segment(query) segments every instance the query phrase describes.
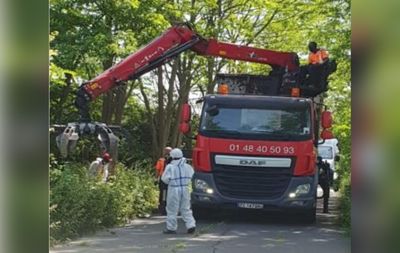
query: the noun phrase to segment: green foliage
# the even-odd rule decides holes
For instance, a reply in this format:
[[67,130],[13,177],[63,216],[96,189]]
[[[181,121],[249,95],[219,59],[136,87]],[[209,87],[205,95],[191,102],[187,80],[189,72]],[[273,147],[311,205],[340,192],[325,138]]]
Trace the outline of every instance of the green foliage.
[[338,69],[331,81],[331,89],[328,93],[326,103],[331,111],[333,112],[334,118],[333,132],[339,143],[340,153],[340,159],[337,170],[339,177],[339,182],[341,197],[339,206],[340,212],[340,223],[345,229],[350,230],[351,222],[350,224],[351,210],[351,190],[350,192],[351,184],[351,99],[350,76],[350,61],[343,61],[338,67]]
[[148,214],[156,207],[158,192],[153,180],[154,176],[150,172],[149,163],[136,164],[135,170],[128,169],[121,164],[117,164],[115,176],[111,176],[110,182],[106,183],[87,177],[87,166],[77,163],[72,163],[58,164],[56,160],[51,155],[50,166],[50,222],[51,242],[54,243],[70,239],[85,233],[93,232],[97,229],[122,224],[129,219],[139,216]]
[[151,134],[150,123],[148,119],[143,105],[139,103],[138,99],[134,97],[130,97],[127,102],[127,106],[131,109],[125,111],[123,123],[123,129],[122,136],[119,148],[119,158],[122,162],[128,166],[132,166],[135,161],[139,161],[148,159],[150,158],[152,141]]
[[351,192],[350,175],[346,174],[342,177],[340,189],[341,197],[339,203],[340,213],[339,217],[340,223],[350,234],[351,228]]

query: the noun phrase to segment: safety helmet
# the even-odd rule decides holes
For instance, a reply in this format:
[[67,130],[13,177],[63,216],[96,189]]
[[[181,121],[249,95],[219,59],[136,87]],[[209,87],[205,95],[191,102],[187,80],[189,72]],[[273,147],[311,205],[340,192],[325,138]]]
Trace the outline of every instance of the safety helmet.
[[170,156],[174,159],[178,159],[183,157],[183,153],[182,152],[179,148],[177,148],[173,149],[170,153]]
[[110,154],[106,152],[104,154],[103,152],[103,157],[102,157],[104,161],[108,162],[112,160]]

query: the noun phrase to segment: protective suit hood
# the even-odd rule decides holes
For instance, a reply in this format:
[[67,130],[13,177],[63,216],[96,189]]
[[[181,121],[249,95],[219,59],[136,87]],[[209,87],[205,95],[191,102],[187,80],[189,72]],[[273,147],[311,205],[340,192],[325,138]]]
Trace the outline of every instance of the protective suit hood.
[[177,160],[173,160],[169,163],[172,165],[176,165],[185,164],[186,162],[186,158],[183,157]]

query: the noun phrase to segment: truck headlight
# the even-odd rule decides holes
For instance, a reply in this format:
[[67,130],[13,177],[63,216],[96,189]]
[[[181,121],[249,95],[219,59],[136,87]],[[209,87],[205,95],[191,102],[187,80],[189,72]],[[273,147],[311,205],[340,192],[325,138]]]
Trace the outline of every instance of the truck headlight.
[[209,187],[209,185],[203,180],[199,179],[195,179],[194,182],[194,188],[201,191],[206,193],[211,194],[213,193],[213,189]]
[[298,185],[295,192],[296,196],[303,195],[305,195],[309,193],[310,192],[310,188],[311,188],[310,184],[301,184],[303,185]]
[[301,195],[305,195],[309,193],[310,189],[310,184],[302,184],[297,186],[295,191],[288,194],[289,198],[295,198]]

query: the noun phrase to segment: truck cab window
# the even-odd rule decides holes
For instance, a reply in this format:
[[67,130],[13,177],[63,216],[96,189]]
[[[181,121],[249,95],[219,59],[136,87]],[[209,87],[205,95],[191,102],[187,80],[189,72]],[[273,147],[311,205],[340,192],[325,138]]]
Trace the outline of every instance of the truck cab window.
[[254,137],[276,139],[285,138],[289,135],[303,139],[305,136],[309,137],[311,125],[310,114],[309,109],[305,107],[301,108],[281,109],[255,108],[237,108],[219,107],[217,115],[212,115],[206,109],[202,118],[200,131],[207,132],[213,132],[218,131],[219,134],[235,134],[240,133],[244,135],[250,135]]

